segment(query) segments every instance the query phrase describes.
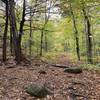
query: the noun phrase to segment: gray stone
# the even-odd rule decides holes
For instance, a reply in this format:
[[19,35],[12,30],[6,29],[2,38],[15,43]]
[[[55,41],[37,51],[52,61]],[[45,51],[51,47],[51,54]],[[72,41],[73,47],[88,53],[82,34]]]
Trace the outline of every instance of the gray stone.
[[69,67],[71,68],[66,68],[64,71],[64,72],[77,74],[80,73],[82,73],[82,68],[78,67]]
[[45,87],[41,85],[33,84],[31,84],[26,87],[26,92],[32,96],[39,97],[37,98],[42,98],[52,93]]

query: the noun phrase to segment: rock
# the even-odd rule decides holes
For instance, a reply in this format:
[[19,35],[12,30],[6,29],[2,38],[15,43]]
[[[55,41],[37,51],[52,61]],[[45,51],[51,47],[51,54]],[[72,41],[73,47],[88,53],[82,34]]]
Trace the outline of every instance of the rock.
[[52,93],[45,87],[41,85],[33,84],[31,84],[26,87],[26,92],[32,96],[39,97],[37,98],[42,98]]
[[69,67],[71,68],[66,68],[64,71],[64,72],[77,74],[80,73],[82,73],[82,68],[78,67]]

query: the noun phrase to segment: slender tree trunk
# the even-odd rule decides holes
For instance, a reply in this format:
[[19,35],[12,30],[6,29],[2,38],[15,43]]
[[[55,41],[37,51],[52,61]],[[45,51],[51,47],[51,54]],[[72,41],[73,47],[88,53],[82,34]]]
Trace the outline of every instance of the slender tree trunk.
[[21,44],[22,38],[23,30],[25,19],[25,12],[26,8],[25,10],[26,4],[25,0],[23,2],[23,8],[22,19],[20,23],[19,33],[18,36],[18,49],[19,47],[18,52],[20,53],[19,56],[20,62],[22,60],[21,57],[22,57]]
[[[48,13],[48,17],[46,12],[47,10],[47,0],[46,0],[45,5],[45,22],[43,28],[41,32],[41,38],[40,51],[40,56],[42,56],[43,50],[43,45],[46,45],[45,46],[45,48],[44,48],[47,53],[47,35],[44,31],[49,20],[49,11]],[[43,42],[43,38],[45,38],[45,43],[43,44],[44,41]]]
[[6,58],[6,51],[7,45],[6,41],[7,43],[7,38],[8,26],[8,1],[6,1],[6,15],[5,26],[3,39],[3,61],[4,63],[7,59]]
[[32,49],[32,18],[31,11],[31,7],[30,9],[30,28],[29,41],[29,55],[31,59]]
[[75,37],[76,49],[77,57],[79,61],[80,59],[80,51],[79,44],[78,31],[76,24],[75,16],[74,15],[71,3],[70,1],[70,8],[72,17],[74,29],[75,33]]
[[43,40],[44,30],[43,28],[41,32],[41,36],[40,49],[40,56],[42,56],[43,52]]
[[88,63],[91,63],[92,65],[93,61],[92,48],[92,38],[91,29],[91,25],[88,17],[86,12],[84,8],[82,8],[83,13],[86,27],[85,26],[86,30],[86,39],[87,53],[87,59]]

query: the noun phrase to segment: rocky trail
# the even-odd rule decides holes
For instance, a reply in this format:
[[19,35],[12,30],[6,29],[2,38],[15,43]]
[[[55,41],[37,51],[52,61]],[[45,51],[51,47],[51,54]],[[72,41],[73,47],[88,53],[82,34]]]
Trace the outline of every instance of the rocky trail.
[[[66,73],[64,72],[64,68],[61,68],[48,65],[47,64],[42,62],[39,60],[34,60],[32,64],[33,65],[27,65],[17,66],[13,63],[9,63],[6,65],[4,65],[4,64],[0,66],[0,100],[100,100],[100,74],[94,71],[88,71],[84,70],[83,72],[78,74]],[[33,84],[31,83],[37,84],[41,84],[48,88],[52,93],[51,95],[48,95],[44,98],[37,98],[28,94],[25,89],[28,84]],[[62,64],[68,66],[73,67],[77,65],[78,67],[81,63],[80,62],[73,64],[71,63],[70,58],[63,55],[59,57],[58,56],[56,63]]]

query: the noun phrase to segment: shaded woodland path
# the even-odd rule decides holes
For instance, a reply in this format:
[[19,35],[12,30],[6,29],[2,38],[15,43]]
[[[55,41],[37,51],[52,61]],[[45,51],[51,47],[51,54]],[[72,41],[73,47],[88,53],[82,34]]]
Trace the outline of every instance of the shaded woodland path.
[[[75,74],[65,73],[63,68],[60,68],[52,66],[48,66],[45,63],[41,62],[42,61],[38,59],[33,61],[32,65],[16,66],[10,62],[9,64],[0,66],[0,100],[38,100],[40,100],[36,98],[31,96],[25,92],[25,88],[28,84],[33,83],[39,84],[43,84],[50,89],[53,93],[54,94],[46,97],[47,98],[40,99],[41,100],[100,100],[100,74],[94,71],[83,71],[83,72],[79,74]],[[73,65],[71,61],[70,62],[70,57],[64,55],[60,55],[62,56],[57,57],[56,63],[63,64],[69,66],[75,66],[80,64],[82,63],[77,63]],[[12,66],[11,68],[8,66]]]

